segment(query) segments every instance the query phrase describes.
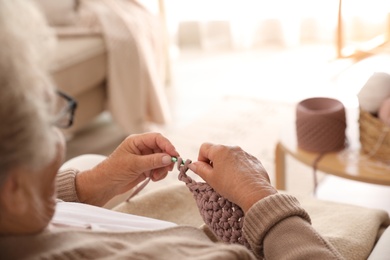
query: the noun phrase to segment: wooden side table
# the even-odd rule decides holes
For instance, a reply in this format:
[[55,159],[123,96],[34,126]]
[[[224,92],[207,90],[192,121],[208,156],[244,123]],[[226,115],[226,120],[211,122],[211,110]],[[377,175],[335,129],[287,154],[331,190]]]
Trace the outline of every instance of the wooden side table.
[[[351,112],[346,115],[352,118],[347,123],[347,136],[349,140],[349,144],[347,148],[338,152],[328,153],[321,158],[317,165],[317,170],[329,174],[344,178],[368,183],[384,185],[390,185],[390,166],[378,161],[370,159],[367,155],[360,153],[360,147],[357,117],[357,112]],[[295,123],[289,123],[283,130],[280,139],[277,144],[275,151],[275,175],[276,181],[275,185],[277,189],[286,190],[286,159],[287,153],[299,161],[308,166],[312,166],[315,160],[319,154],[305,151],[298,147],[297,142]]]

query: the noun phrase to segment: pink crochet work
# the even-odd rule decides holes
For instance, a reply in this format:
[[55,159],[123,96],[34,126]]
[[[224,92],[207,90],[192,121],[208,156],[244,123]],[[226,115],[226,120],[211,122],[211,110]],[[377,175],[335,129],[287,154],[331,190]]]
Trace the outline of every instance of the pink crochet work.
[[192,193],[195,199],[201,215],[206,224],[218,238],[225,242],[232,243],[238,243],[243,245],[250,249],[251,249],[249,244],[243,235],[242,230],[244,219],[244,213],[240,207],[218,194],[211,186],[206,183],[197,182],[186,175],[188,169],[188,165],[192,162],[190,160],[186,160],[183,165],[183,159],[179,158],[178,159],[177,163],[179,172],[178,180],[183,181]]

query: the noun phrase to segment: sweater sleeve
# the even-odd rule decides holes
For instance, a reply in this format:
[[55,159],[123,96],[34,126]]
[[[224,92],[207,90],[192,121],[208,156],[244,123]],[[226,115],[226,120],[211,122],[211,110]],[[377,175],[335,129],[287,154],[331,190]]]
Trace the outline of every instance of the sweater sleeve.
[[58,172],[56,182],[57,198],[64,201],[71,202],[80,202],[77,195],[75,183],[76,175],[77,175],[79,171],[75,169],[67,169]]
[[291,195],[283,194],[276,194],[267,197],[261,200],[251,207],[245,217],[243,232],[257,257],[269,259],[342,259],[342,257],[334,247],[329,243],[312,227],[310,218],[306,211],[301,207],[297,199]]

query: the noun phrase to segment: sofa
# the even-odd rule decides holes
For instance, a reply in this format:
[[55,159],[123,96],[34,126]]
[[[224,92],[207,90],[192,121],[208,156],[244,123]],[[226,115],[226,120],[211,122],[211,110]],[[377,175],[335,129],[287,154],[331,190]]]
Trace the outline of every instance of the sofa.
[[105,111],[109,112],[114,121],[125,134],[144,132],[148,123],[164,124],[169,121],[170,113],[164,87],[166,75],[164,71],[165,57],[163,51],[165,45],[160,29],[162,25],[158,15],[154,15],[149,9],[135,1],[119,1],[105,0],[99,1],[65,0],[58,1],[50,0],[33,0],[46,19],[56,36],[57,42],[51,62],[50,70],[53,81],[57,88],[73,97],[77,101],[78,105],[73,126],[65,131],[66,136],[70,137],[86,127],[97,117]]
[[56,55],[51,68],[51,73],[55,83],[60,90],[70,95],[77,100],[78,106],[75,115],[74,125],[68,130],[66,130],[67,134],[73,134],[82,129],[86,126],[106,109],[107,94],[106,91],[107,67],[107,55],[105,45],[101,36],[88,36],[84,37],[69,37],[59,38]]

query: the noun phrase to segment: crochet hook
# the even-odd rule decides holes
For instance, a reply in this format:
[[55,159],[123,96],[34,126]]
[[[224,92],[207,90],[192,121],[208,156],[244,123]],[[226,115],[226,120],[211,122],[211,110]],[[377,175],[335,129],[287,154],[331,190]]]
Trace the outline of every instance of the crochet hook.
[[[176,157],[172,156],[171,159],[171,161],[175,163],[178,162],[179,159]],[[183,160],[181,160],[181,165],[184,165],[185,163],[185,161]]]

